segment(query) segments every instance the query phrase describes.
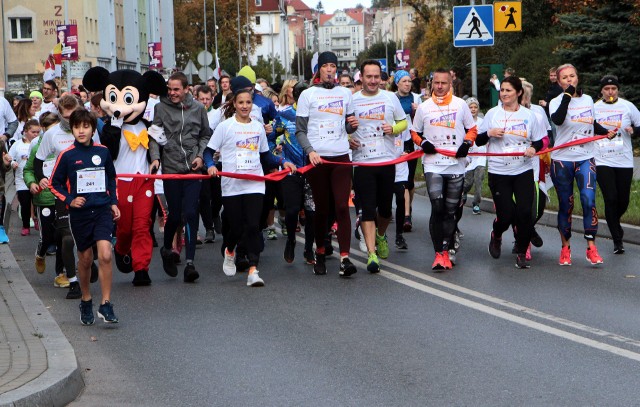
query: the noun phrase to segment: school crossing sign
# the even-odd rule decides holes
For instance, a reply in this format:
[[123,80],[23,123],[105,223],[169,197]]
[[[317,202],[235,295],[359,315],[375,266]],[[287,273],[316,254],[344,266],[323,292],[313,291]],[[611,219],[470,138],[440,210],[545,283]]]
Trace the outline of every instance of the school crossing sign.
[[453,38],[455,47],[469,47],[490,46],[494,46],[494,13],[492,5],[477,5],[473,6],[459,6],[453,7]]

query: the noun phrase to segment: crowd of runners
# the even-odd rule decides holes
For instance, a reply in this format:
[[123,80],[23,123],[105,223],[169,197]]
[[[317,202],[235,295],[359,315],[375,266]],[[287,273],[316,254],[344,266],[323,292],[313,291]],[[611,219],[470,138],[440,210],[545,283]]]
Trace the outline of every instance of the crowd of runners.
[[[478,99],[463,96],[451,70],[435,70],[426,94],[416,93],[415,72],[398,71],[389,78],[376,60],[364,61],[355,77],[337,72],[338,58],[331,52],[320,53],[317,72],[309,83],[290,80],[272,86],[246,66],[233,78],[227,75],[192,87],[183,73],[175,73],[164,83],[145,73],[146,87],[118,87],[119,76],[97,87],[96,80],[110,74],[92,71],[81,86],[59,96],[56,81],[46,81],[41,91],[16,99],[13,108],[5,98],[0,99],[2,156],[1,215],[5,213],[4,174],[13,168],[23,236],[40,231],[33,265],[38,273],[46,272],[46,255],[55,255],[54,286],[68,288],[66,299],[81,299],[81,319],[84,324],[94,323],[89,282],[100,281],[103,294],[98,313],[106,322],[118,322],[110,302],[112,256],[119,271],[134,273],[133,285],[151,285],[149,270],[153,247],[158,247],[165,273],[178,277],[178,264],[184,263],[183,280],[191,284],[201,277],[195,265],[196,246],[220,240],[221,261],[218,266],[228,277],[246,271],[248,287],[265,285],[259,264],[266,240],[278,239],[277,222],[286,241],[282,258],[289,264],[301,258],[318,275],[328,274],[326,258],[334,254],[333,238],[337,239],[338,275],[347,279],[358,271],[350,259],[352,233],[368,257],[366,271],[378,274],[393,245],[399,251],[410,249],[404,234],[413,230],[412,203],[417,162],[421,160],[431,211],[428,228],[434,248],[432,271],[441,272],[455,267],[462,234],[458,227],[469,194],[473,188],[472,214],[480,214],[481,192],[486,171],[496,215],[486,241],[490,256],[500,259],[505,231],[512,230],[516,268],[530,268],[531,247],[544,244],[535,229],[553,187],[558,195],[559,265],[571,265],[571,223],[576,183],[582,208],[587,262],[596,265],[604,262],[596,246],[598,219],[595,200],[596,184],[603,190],[606,220],[613,239],[613,253],[624,253],[621,219],[629,203],[633,169],[632,137],[640,132],[640,111],[631,103],[619,97],[621,85],[613,74],[602,77],[596,103],[581,91],[577,69],[569,64],[550,69],[551,86],[545,100],[532,104],[533,86],[510,70],[501,82],[491,79],[499,92],[500,104],[482,115]],[[304,229],[304,246],[298,250],[296,235]],[[5,230],[0,226],[0,242],[10,242]],[[427,233],[427,225],[417,225],[419,232]],[[356,208],[353,226],[350,202]],[[156,241],[156,231],[163,233],[163,239]]]

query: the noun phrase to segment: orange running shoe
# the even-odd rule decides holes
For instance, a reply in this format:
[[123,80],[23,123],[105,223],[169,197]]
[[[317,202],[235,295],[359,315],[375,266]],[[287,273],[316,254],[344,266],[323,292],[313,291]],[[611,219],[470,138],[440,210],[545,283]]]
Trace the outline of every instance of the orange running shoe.
[[440,252],[436,252],[435,257],[435,259],[432,265],[432,270],[436,271],[443,270],[445,269],[443,257],[443,254]]
[[570,246],[564,246],[566,247],[562,247],[559,262],[560,265],[565,266],[569,266],[572,264],[571,261],[571,251]]
[[603,264],[603,259],[599,254],[595,245],[588,248],[587,247],[586,254],[586,258],[592,265]]
[[444,267],[445,270],[451,270],[453,267],[453,265],[450,259],[448,251],[443,251],[442,254],[442,263]]

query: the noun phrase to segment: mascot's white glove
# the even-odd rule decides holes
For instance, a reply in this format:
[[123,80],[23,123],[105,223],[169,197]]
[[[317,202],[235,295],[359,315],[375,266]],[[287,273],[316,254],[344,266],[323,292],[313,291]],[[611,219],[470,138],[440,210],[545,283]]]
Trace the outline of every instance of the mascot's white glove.
[[124,118],[122,117],[119,118],[111,117],[111,121],[110,122],[112,126],[119,128],[121,128],[124,122]]
[[166,134],[165,136],[164,129],[161,127],[156,125],[152,125],[148,130],[148,135],[154,139],[158,144],[162,146],[166,145],[167,141]]

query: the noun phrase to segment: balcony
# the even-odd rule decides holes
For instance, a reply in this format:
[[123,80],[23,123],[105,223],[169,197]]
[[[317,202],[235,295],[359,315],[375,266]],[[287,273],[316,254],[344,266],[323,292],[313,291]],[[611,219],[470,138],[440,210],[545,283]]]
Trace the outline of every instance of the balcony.
[[351,44],[340,44],[332,43],[331,46],[331,48],[336,50],[341,49],[339,50],[348,49],[350,50],[352,46]]
[[331,38],[349,38],[351,37],[351,33],[332,33],[331,36]]

